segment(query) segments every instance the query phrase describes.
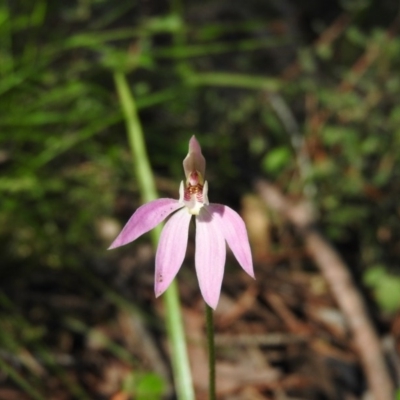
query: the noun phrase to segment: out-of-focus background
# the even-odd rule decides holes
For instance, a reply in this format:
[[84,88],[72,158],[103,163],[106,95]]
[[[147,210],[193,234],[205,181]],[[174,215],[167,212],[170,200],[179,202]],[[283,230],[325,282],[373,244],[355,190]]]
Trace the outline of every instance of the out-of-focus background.
[[[394,384],[399,383],[400,310],[400,70],[399,3],[393,0],[292,1],[288,0],[240,1],[79,0],[75,1],[9,0],[0,4],[0,400],[49,399],[173,399],[173,392],[161,299],[155,299],[153,289],[154,253],[147,236],[118,250],[105,251],[122,226],[141,203],[121,110],[113,80],[113,71],[126,73],[137,104],[158,189],[163,197],[177,197],[189,138],[195,133],[206,157],[210,201],[224,203],[240,212],[247,224],[252,245],[257,281],[250,280],[229,255],[220,303],[216,313],[218,391],[221,399],[338,400],[366,399],[371,393],[367,370],[350,312],[334,290],[336,276],[329,277],[330,266],[318,259],[319,250],[307,244],[307,233],[295,212],[306,202],[313,215],[306,224],[319,227],[321,243],[330,243],[353,282],[347,290],[366,301],[365,318],[374,328]],[[204,339],[203,307],[193,267],[194,244],[191,236],[186,261],[178,276],[198,400],[206,397],[207,366]]]

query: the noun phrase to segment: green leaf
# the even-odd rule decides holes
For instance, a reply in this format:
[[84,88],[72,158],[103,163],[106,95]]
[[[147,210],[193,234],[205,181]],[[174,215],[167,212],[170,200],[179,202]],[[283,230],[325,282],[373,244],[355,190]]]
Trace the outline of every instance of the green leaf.
[[350,26],[346,31],[345,35],[350,42],[359,46],[364,47],[367,40],[367,39],[364,33],[356,26]]
[[364,282],[367,286],[373,287],[377,285],[380,280],[385,276],[386,272],[385,267],[381,265],[377,265],[368,269],[364,274],[363,278]]
[[371,287],[377,302],[382,309],[387,312],[396,312],[400,307],[400,277],[389,273],[385,267],[381,265],[369,269],[364,276],[364,282]]
[[153,373],[146,373],[136,374],[132,373],[126,377],[123,383],[123,390],[130,395],[134,395],[136,400],[156,400],[161,399],[165,389],[165,383],[163,379],[158,375]]
[[177,32],[183,28],[183,22],[179,16],[174,14],[171,14],[159,17],[155,17],[151,19],[149,19],[145,25],[145,29],[152,33],[161,33],[168,32],[173,33]]
[[288,147],[282,146],[274,149],[267,154],[262,161],[262,167],[266,172],[275,173],[282,169],[287,165],[290,160],[292,156],[291,152]]

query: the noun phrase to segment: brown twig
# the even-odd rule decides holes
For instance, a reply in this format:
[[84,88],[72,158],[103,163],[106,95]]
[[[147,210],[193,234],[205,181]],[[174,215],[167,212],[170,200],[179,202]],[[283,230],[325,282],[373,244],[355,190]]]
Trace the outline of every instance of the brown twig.
[[311,333],[311,328],[294,315],[294,314],[290,309],[284,302],[280,296],[271,291],[264,294],[264,297],[269,304],[286,325],[290,332],[293,332],[302,335],[306,335]]
[[354,283],[348,268],[340,256],[320,233],[314,227],[314,219],[311,206],[307,204],[294,204],[285,197],[276,187],[265,181],[258,181],[256,185],[256,190],[269,208],[280,213],[292,223],[303,237],[307,249],[324,276],[337,303],[345,316],[361,361],[371,391],[375,400],[388,400],[393,398],[394,390],[393,385],[383,354],[376,331],[368,315],[364,300]]

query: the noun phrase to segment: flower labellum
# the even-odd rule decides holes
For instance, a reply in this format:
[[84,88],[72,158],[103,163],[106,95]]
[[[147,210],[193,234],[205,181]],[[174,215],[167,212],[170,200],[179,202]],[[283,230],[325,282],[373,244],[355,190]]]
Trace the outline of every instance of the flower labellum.
[[158,199],[145,204],[138,208],[109,248],[111,249],[124,245],[133,241],[143,234],[149,231],[171,215],[164,227],[161,234],[155,260],[156,267],[155,274],[155,293],[158,298],[168,287],[176,275],[184,260],[188,241],[189,222],[195,215],[196,227],[196,235],[195,266],[201,292],[206,304],[215,309],[219,300],[226,257],[226,242],[241,266],[250,276],[254,278],[251,252],[245,224],[241,217],[233,210],[225,205],[208,203],[208,184],[204,179],[206,163],[199,144],[194,136],[189,141],[189,152],[183,162],[183,166],[187,181],[180,183],[179,200],[166,198]]

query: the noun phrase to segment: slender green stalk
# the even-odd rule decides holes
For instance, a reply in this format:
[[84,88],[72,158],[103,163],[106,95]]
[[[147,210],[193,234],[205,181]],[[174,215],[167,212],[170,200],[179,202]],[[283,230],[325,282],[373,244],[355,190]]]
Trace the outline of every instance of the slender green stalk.
[[[134,163],[134,171],[140,190],[143,202],[147,202],[155,199],[158,197],[144,141],[144,136],[138,115],[135,101],[130,89],[125,75],[121,72],[114,72],[114,80],[126,123],[127,130]],[[172,363],[177,395],[179,400],[194,400],[194,394],[188,357],[186,349],[185,338],[177,286],[174,280],[163,296],[166,307],[166,317],[167,331],[172,353]],[[161,229],[155,229],[151,232],[153,245],[157,246]]]
[[206,331],[208,348],[209,358],[209,400],[216,400],[216,383],[215,362],[215,354],[214,335],[213,312],[212,308],[206,304]]
[[205,73],[194,73],[188,77],[190,84],[197,85],[232,87],[257,90],[265,90],[273,92],[277,91],[282,87],[282,83],[279,79],[261,76],[256,76],[241,74],[218,72],[207,72]]
[[132,153],[134,165],[134,171],[139,187],[143,202],[148,202],[157,198],[157,192],[144,141],[144,137],[140,121],[138,116],[136,103],[124,73],[120,72],[114,72],[114,79],[125,120],[128,134],[128,139]]
[[286,39],[281,40],[273,39],[268,41],[265,38],[261,39],[252,39],[242,40],[235,42],[217,42],[193,45],[194,44],[188,45],[175,42],[175,46],[154,50],[154,57],[171,58],[181,60],[183,60],[195,57],[208,56],[211,54],[222,54],[234,51],[242,52],[247,51],[252,51],[269,47],[273,47],[280,46],[287,43]]
[[[173,350],[172,359],[172,363],[174,371],[175,384],[177,389],[178,400],[195,400],[189,362],[187,354],[185,336],[183,326],[182,316],[180,310],[180,306],[177,283],[174,280],[164,295],[164,299],[167,311],[167,318],[166,320],[170,343]],[[178,310],[178,312],[172,312],[169,310]]]

